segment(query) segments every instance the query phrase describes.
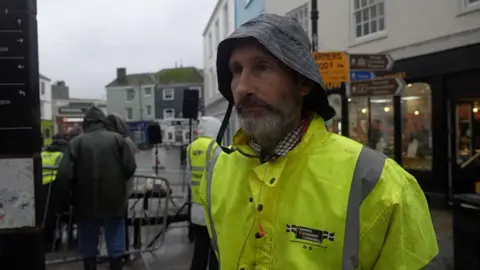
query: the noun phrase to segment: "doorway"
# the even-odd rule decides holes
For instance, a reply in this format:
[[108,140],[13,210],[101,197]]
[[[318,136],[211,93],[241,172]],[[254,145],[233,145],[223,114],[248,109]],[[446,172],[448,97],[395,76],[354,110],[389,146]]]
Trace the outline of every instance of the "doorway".
[[452,176],[451,182],[453,194],[466,193],[471,193],[480,192],[480,98],[476,99],[462,100],[453,102],[452,111],[453,118],[451,134],[451,168]]

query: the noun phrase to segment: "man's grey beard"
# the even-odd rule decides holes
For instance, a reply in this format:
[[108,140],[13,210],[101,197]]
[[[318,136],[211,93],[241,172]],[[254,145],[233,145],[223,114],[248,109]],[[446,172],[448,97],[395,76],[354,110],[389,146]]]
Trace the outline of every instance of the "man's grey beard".
[[261,147],[273,151],[278,144],[293,128],[297,116],[297,112],[301,107],[301,95],[296,91],[292,91],[291,98],[285,100],[280,104],[279,104],[277,109],[272,109],[265,116],[260,117],[253,115],[243,115],[241,112],[237,111],[240,127],[252,135],[255,140],[259,143]]
[[292,114],[294,107],[285,114],[280,114],[279,112],[271,113],[267,115],[262,117],[248,116],[242,116],[240,113],[238,116],[240,127],[252,135],[259,144],[264,148],[274,148],[291,130],[293,128],[294,114]]
[[262,117],[249,116],[243,117],[239,114],[239,123],[242,128],[253,136],[257,140],[260,145],[265,146],[272,144],[276,144],[280,140],[282,139],[283,135],[282,129],[283,129],[282,121],[282,117],[277,114],[269,114],[269,115]]

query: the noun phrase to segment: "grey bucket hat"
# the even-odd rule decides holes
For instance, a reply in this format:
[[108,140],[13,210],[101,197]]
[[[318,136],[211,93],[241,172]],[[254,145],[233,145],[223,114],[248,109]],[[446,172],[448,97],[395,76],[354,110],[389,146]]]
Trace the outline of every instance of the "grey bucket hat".
[[264,13],[248,21],[240,26],[229,36],[219,44],[217,52],[217,75],[219,90],[222,95],[232,104],[234,103],[231,87],[232,75],[229,68],[229,59],[234,48],[235,41],[239,39],[248,38],[252,38],[258,41],[262,45],[274,56],[290,68],[309,79],[314,83],[314,87],[304,99],[304,105],[306,109],[317,113],[326,121],[335,116],[335,111],[329,104],[326,92],[323,87],[323,83],[318,66],[312,56],[310,42],[307,34],[297,20],[289,16],[281,16],[274,14]]

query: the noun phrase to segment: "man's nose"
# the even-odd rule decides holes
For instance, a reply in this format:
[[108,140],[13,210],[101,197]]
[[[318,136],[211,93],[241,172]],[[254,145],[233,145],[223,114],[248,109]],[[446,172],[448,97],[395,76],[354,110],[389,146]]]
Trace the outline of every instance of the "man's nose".
[[248,71],[246,71],[244,70],[241,74],[239,78],[238,83],[235,90],[236,90],[237,94],[242,96],[250,94],[254,93],[253,92],[254,86],[253,88],[251,76]]

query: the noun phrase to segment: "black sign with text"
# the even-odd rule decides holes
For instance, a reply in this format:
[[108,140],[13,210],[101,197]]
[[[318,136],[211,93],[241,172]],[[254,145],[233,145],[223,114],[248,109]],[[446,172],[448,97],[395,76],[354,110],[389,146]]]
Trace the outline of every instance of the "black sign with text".
[[22,128],[31,127],[31,123],[32,117],[31,111],[30,98],[28,92],[25,87],[17,86],[4,86],[0,85],[0,115],[3,117],[0,117],[0,130],[3,128],[13,128],[17,127]]
[[12,58],[2,59],[0,56],[0,85],[11,84],[25,84],[29,79],[30,74],[27,66],[24,59],[20,59]]
[[40,140],[34,139],[40,136],[39,122],[40,118],[38,82],[38,52],[36,13],[36,0],[0,0],[0,156],[5,157],[21,155],[30,155],[40,150],[40,145],[36,145]]
[[3,8],[3,10],[0,9],[0,30],[7,32],[20,31],[25,32],[27,31],[28,13],[22,12],[18,10],[13,9]]
[[24,34],[19,32],[6,32],[1,34],[2,38],[0,40],[0,57],[13,57],[11,58],[19,57],[23,57],[27,51],[28,48],[25,41]]

